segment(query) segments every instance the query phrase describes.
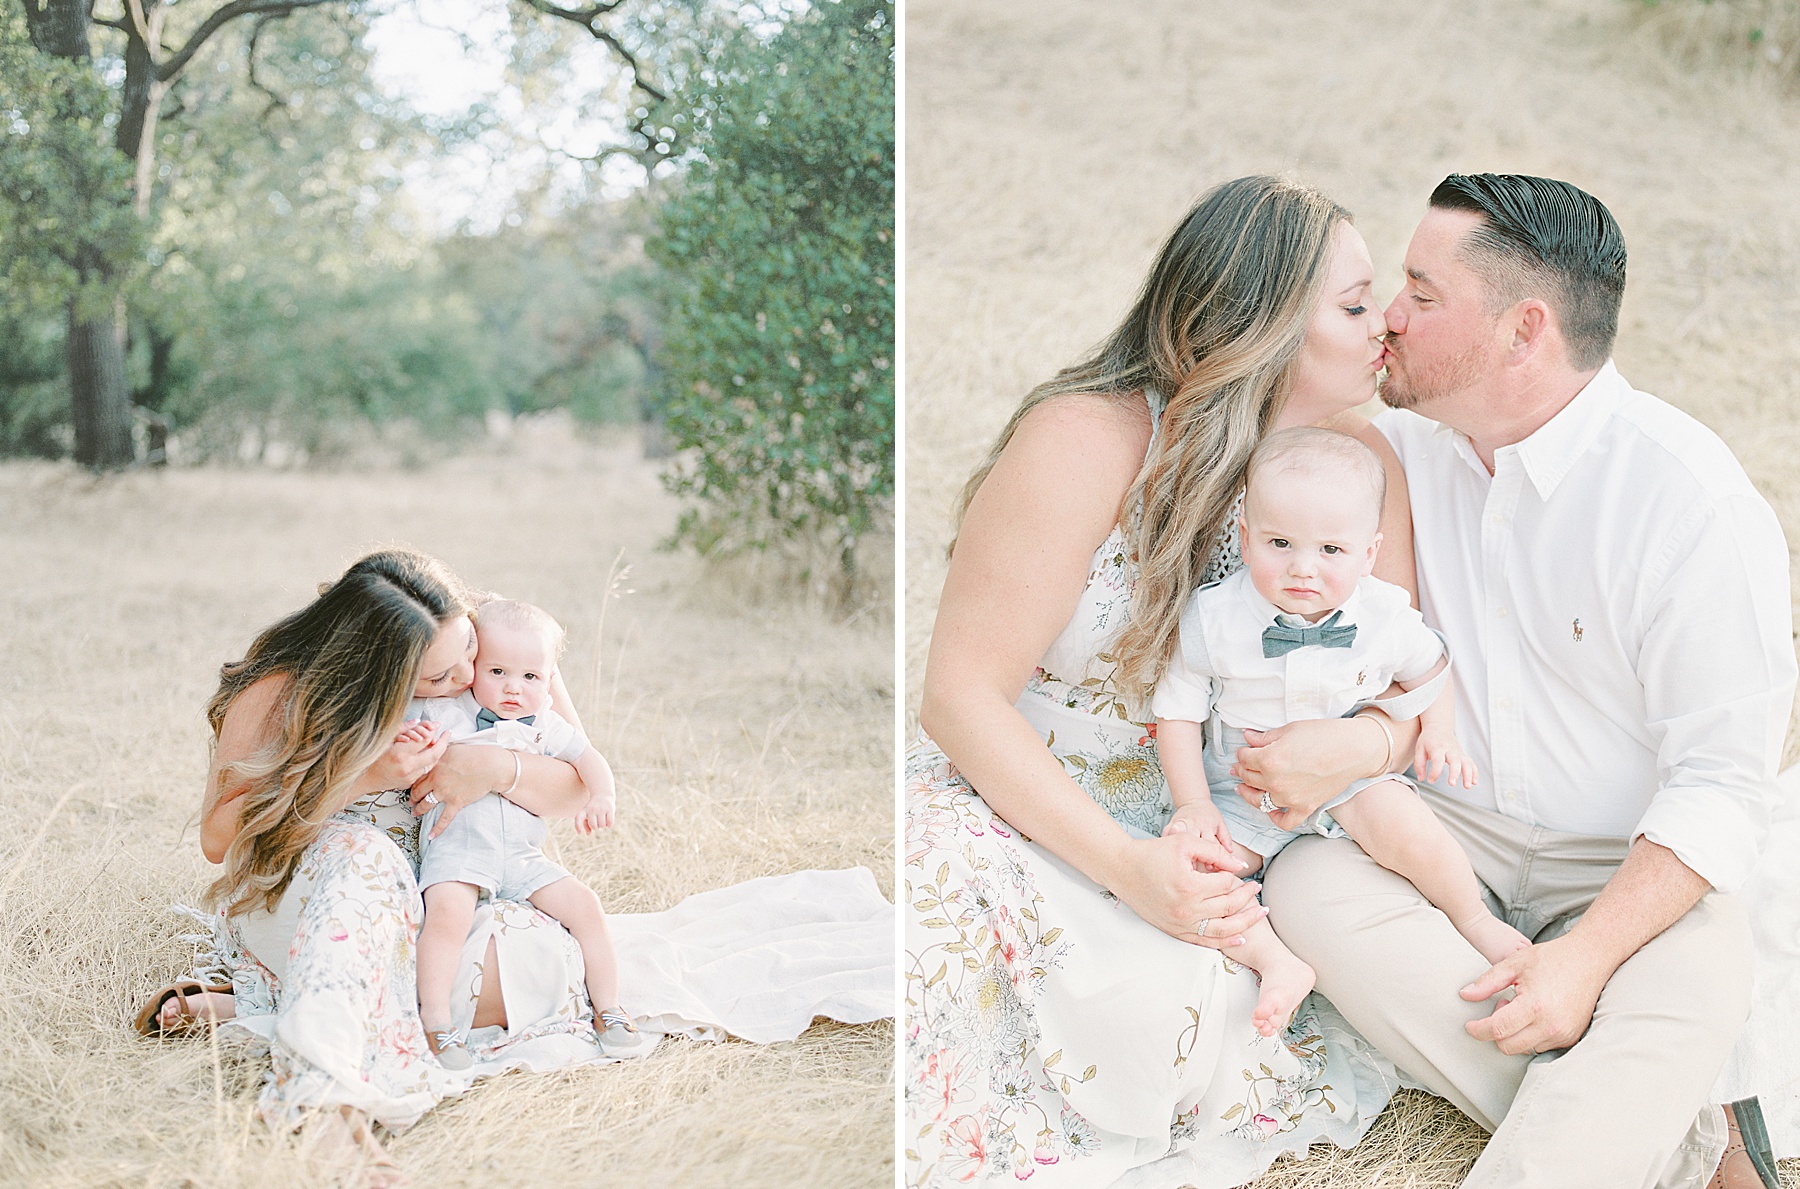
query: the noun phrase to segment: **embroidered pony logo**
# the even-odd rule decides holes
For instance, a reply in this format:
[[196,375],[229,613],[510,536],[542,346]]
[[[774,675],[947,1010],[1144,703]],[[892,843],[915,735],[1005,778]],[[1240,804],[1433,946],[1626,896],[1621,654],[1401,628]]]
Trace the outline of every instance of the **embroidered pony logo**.
[[1572,623],[1572,639],[1576,642],[1581,642],[1583,638],[1583,629],[1577,616]]

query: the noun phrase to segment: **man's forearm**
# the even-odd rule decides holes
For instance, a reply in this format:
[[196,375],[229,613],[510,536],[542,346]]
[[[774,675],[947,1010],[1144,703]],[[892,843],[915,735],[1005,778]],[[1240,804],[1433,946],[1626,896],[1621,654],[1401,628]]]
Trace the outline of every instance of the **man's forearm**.
[[1670,849],[1640,838],[1632,847],[1621,866],[1568,935],[1608,976],[1647,943],[1681,918],[1712,889],[1710,884],[1686,865]]

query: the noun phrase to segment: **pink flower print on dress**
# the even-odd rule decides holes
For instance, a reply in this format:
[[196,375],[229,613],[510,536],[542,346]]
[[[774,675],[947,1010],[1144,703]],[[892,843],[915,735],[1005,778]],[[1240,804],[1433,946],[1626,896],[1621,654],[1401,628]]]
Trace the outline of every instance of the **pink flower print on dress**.
[[979,1115],[964,1115],[951,1123],[948,1129],[949,1141],[946,1145],[945,1158],[946,1171],[958,1181],[970,1182],[980,1175],[987,1161],[983,1120]]
[[925,1060],[918,1081],[933,1109],[933,1118],[940,1120],[949,1115],[958,1103],[973,1097],[973,1091],[966,1084],[966,1071],[962,1054],[933,1053]]

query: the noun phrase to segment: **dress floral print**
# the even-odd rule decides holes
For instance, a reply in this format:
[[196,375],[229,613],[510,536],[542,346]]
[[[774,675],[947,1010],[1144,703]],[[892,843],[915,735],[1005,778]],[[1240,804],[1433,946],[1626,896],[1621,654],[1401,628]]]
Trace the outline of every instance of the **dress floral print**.
[[358,803],[326,822],[317,840],[303,853],[288,893],[299,906],[284,971],[279,976],[246,945],[246,918],[215,916],[210,972],[229,976],[238,1003],[236,1024],[268,1042],[270,1069],[259,1098],[259,1113],[273,1126],[297,1126],[311,1109],[351,1105],[391,1128],[405,1127],[443,1098],[464,1091],[474,1079],[512,1066],[511,1053],[531,1051],[541,1059],[550,1047],[562,1061],[598,1056],[579,951],[563,929],[528,905],[494,900],[481,908],[453,992],[452,1013],[458,1027],[468,1028],[480,990],[477,957],[493,937],[507,972],[507,1005],[528,1001],[539,1008],[511,1029],[486,1028],[470,1036],[477,1063],[471,1070],[447,1071],[431,1056],[417,1012],[415,945],[424,910],[416,882],[417,826],[401,794],[381,794]]
[[[1188,945],[1159,932],[1104,890],[1000,820],[930,739],[920,735],[908,752],[906,770],[904,1025],[907,1183],[918,1187],[1033,1180],[1040,1186],[1234,1186],[1254,1177],[1283,1150],[1301,1153],[1319,1139],[1353,1144],[1385,1102],[1390,1087],[1354,1045],[1328,1042],[1330,1007],[1304,1007],[1283,1036],[1263,1039],[1249,1022],[1257,990],[1254,974],[1210,949]],[[1078,611],[1029,682],[1017,705],[1071,777],[1132,834],[1158,834],[1172,812],[1146,712],[1115,689],[1109,645],[1128,619],[1135,569],[1117,528],[1096,551]],[[1231,541],[1214,561],[1228,571],[1238,563]]]

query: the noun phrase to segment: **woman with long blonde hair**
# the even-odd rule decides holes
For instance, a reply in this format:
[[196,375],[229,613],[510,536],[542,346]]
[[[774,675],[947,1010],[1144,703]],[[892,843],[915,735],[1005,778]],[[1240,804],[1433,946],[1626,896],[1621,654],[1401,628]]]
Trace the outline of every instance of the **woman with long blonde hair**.
[[[1262,911],[1228,853],[1190,834],[1160,835],[1172,808],[1156,757],[1147,697],[1170,654],[1187,595],[1241,565],[1234,530],[1248,459],[1264,434],[1293,425],[1329,424],[1369,443],[1390,472],[1380,577],[1413,586],[1405,481],[1390,447],[1354,408],[1372,398],[1385,353],[1368,252],[1343,209],[1318,192],[1282,179],[1248,176],[1206,193],[1165,242],[1127,316],[1091,355],[1030,392],[969,484],[933,631],[916,742],[907,759],[908,1181],[922,1185],[1037,1174],[1052,1184],[1105,1185],[1159,1158],[1160,1184],[1239,1185],[1282,1152],[1322,1139],[1354,1142],[1386,1097],[1363,1096],[1348,1046],[1323,1044],[1309,1011],[1282,1037],[1262,1039],[1250,1025],[1255,976],[1228,960],[1230,948]],[[1300,722],[1268,733],[1238,759],[1250,800],[1348,784],[1409,753],[1406,724],[1375,721]]]
[[[201,820],[201,850],[223,869],[208,891],[218,912],[213,979],[177,983],[152,998],[137,1021],[144,1033],[169,1034],[230,1019],[270,1040],[271,1066],[258,1106],[272,1125],[295,1126],[313,1119],[363,1167],[363,1184],[394,1184],[403,1179],[370,1133],[368,1122],[404,1127],[440,1099],[509,1064],[502,1051],[471,1072],[447,1072],[430,1055],[417,1013],[412,954],[420,922],[414,799],[460,805],[497,791],[543,816],[572,816],[586,795],[570,764],[497,748],[401,738],[410,699],[453,695],[472,683],[475,642],[472,596],[441,562],[408,550],[385,550],[360,559],[307,606],[261,632],[242,659],[225,665],[207,712],[215,737]],[[580,952],[563,930],[525,907],[494,901],[479,914],[464,955],[480,955],[460,977],[466,1026],[509,1025],[507,1036],[529,1036],[533,1062],[546,1067],[594,1057],[591,1034],[583,1034]],[[540,1018],[507,1019],[507,988]]]

